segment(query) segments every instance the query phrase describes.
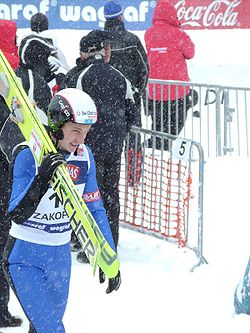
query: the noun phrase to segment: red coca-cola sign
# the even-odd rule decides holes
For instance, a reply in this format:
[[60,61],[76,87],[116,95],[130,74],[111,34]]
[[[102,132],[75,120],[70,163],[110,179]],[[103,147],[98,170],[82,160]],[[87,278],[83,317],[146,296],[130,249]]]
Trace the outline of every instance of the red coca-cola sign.
[[169,0],[169,2],[173,4],[177,10],[179,19],[181,20],[182,26],[185,29],[236,29],[234,28],[249,29],[250,27],[250,0],[179,0]]

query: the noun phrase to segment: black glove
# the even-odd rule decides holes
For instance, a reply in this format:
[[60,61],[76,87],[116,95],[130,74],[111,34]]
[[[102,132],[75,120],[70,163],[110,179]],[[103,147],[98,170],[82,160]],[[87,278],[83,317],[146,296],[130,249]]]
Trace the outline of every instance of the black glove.
[[38,175],[39,175],[42,180],[46,183],[49,183],[53,176],[54,171],[61,165],[66,163],[66,162],[63,157],[60,153],[55,153],[51,152],[46,155],[45,156],[41,164]]
[[18,224],[21,224],[27,220],[35,211],[42,197],[47,191],[49,186],[49,182],[51,179],[56,168],[60,165],[66,162],[61,154],[57,153],[48,153],[44,158],[41,164],[39,172],[35,177],[28,191],[24,197],[12,212],[8,214],[8,218],[14,221]]
[[[108,288],[106,289],[106,293],[108,294],[115,290],[117,291],[119,288],[121,284],[121,278],[120,271],[118,271],[118,273],[114,278],[110,278],[108,282]],[[99,268],[99,281],[101,284],[105,282],[105,275],[101,268]]]

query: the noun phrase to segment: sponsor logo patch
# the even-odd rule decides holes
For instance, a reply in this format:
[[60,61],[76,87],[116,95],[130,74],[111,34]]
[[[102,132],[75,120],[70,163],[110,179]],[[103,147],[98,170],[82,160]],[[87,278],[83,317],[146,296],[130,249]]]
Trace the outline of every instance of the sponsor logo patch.
[[94,202],[99,200],[100,198],[100,194],[99,189],[98,191],[86,193],[83,196],[83,200],[86,202]]
[[80,167],[78,167],[74,165],[70,164],[67,164],[65,165],[69,173],[70,177],[73,181],[77,181],[79,177],[80,171]]

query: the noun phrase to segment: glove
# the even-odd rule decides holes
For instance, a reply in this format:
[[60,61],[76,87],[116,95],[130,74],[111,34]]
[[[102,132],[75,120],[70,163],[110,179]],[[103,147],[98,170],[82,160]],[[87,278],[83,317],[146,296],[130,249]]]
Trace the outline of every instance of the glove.
[[60,153],[53,153],[51,152],[46,155],[45,156],[41,164],[39,171],[39,175],[45,183],[49,183],[53,176],[54,171],[61,165],[66,163],[66,162],[63,157]]
[[18,224],[22,224],[30,218],[35,211],[41,199],[48,189],[49,187],[49,182],[51,179],[56,168],[60,165],[66,163],[61,154],[57,153],[48,153],[44,158],[42,162],[40,167],[39,172],[35,177],[29,189],[22,200],[18,204],[13,211],[8,214],[8,218],[14,221]]
[[61,64],[60,60],[53,56],[49,56],[48,59],[48,61],[51,72],[53,72],[55,75],[62,74],[66,75],[67,71],[62,65],[62,62]]
[[[120,271],[118,271],[118,273],[114,278],[110,278],[108,282],[108,288],[106,289],[106,293],[108,294],[115,290],[117,291],[119,288],[121,284],[121,278]],[[105,275],[101,268],[99,266],[99,281],[101,284],[105,282]]]

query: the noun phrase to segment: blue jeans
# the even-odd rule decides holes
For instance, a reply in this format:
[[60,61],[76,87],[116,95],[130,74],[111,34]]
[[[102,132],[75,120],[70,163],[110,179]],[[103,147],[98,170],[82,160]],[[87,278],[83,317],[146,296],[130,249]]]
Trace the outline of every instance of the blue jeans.
[[40,245],[16,239],[13,247],[8,257],[8,268],[11,280],[16,294],[32,326],[37,333],[61,333],[65,332],[64,326],[62,321],[66,308],[68,297],[71,268],[71,260],[70,243],[60,246],[54,246]]

